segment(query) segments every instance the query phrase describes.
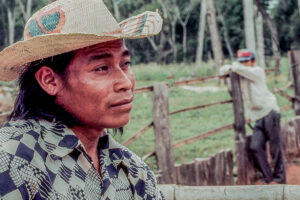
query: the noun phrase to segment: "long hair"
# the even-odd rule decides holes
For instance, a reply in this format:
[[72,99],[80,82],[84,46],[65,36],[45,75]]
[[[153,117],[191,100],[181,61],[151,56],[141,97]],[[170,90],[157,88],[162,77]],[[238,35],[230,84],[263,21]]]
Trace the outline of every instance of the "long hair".
[[13,111],[10,116],[8,120],[15,119],[45,119],[49,121],[53,121],[53,120],[61,122],[69,127],[80,124],[80,121],[62,108],[62,107],[54,102],[56,97],[48,94],[41,88],[35,77],[35,73],[43,66],[47,66],[51,68],[56,73],[63,77],[64,80],[66,80],[68,76],[67,67],[71,61],[74,55],[74,51],[58,55],[44,59],[33,62],[27,66],[19,78],[18,85],[19,83],[19,93],[16,99]]

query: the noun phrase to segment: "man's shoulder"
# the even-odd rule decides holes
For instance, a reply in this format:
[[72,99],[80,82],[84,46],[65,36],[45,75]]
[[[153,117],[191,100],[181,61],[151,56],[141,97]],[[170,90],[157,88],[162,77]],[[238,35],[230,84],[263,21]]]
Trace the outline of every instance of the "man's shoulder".
[[12,140],[17,141],[26,140],[37,141],[40,136],[39,132],[40,128],[40,127],[39,123],[33,120],[17,120],[13,121],[9,121],[4,124],[0,129],[0,144],[4,144]]

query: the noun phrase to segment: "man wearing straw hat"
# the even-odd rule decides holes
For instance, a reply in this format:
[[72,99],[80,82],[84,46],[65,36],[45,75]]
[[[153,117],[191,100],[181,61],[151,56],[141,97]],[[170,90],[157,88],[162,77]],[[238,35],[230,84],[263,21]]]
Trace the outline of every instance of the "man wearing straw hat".
[[[251,51],[246,49],[242,49],[237,52],[238,62],[235,62],[231,65],[226,65],[220,68],[220,74],[225,74],[231,71],[235,72],[241,76],[241,85],[243,100],[245,102],[246,114],[253,121],[255,121],[255,125],[253,128],[253,133],[251,139],[250,148],[253,152],[254,156],[263,175],[262,183],[267,184],[273,181],[280,184],[286,183],[285,165],[283,155],[280,138],[280,111],[275,97],[268,89],[266,83],[265,71],[262,68],[255,65],[255,54]],[[273,173],[268,162],[265,150],[267,141],[269,141],[272,160],[274,164],[274,168]]]
[[17,42],[0,52],[0,80],[7,81],[19,78],[19,91],[12,114],[9,119],[0,130],[0,199],[85,199],[90,200],[103,199],[107,200],[120,199],[164,199],[161,193],[157,188],[155,177],[147,165],[136,155],[128,149],[116,142],[107,132],[107,128],[119,129],[128,123],[132,106],[135,81],[130,66],[130,54],[125,45],[123,39],[133,39],[151,36],[159,33],[162,25],[162,20],[158,13],[148,12],[128,19],[118,24],[101,0],[58,0],[35,13],[26,24],[24,32],[24,41]]

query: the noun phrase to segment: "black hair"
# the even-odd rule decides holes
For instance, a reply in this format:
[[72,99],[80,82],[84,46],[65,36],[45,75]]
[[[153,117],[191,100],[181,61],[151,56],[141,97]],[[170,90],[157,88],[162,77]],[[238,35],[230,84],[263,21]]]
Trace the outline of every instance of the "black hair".
[[68,75],[67,67],[71,61],[74,56],[74,52],[70,52],[58,55],[33,62],[28,65],[20,76],[18,82],[20,90],[15,102],[14,108],[8,120],[15,119],[45,119],[49,121],[57,121],[61,122],[69,127],[80,124],[80,121],[62,108],[62,107],[54,102],[56,97],[48,94],[41,88],[35,77],[35,73],[43,66],[48,66],[56,73],[63,77],[64,80],[66,80]]

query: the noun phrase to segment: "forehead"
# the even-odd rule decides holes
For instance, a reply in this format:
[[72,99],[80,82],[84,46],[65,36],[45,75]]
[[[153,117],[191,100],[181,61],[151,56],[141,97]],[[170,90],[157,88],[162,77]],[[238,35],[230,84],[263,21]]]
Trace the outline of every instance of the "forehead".
[[124,40],[120,39],[122,40],[118,40],[110,41],[94,45],[88,47],[75,51],[75,58],[76,56],[76,55],[85,56],[89,57],[87,56],[94,54],[109,52],[118,51],[127,50],[127,49],[125,45]]

